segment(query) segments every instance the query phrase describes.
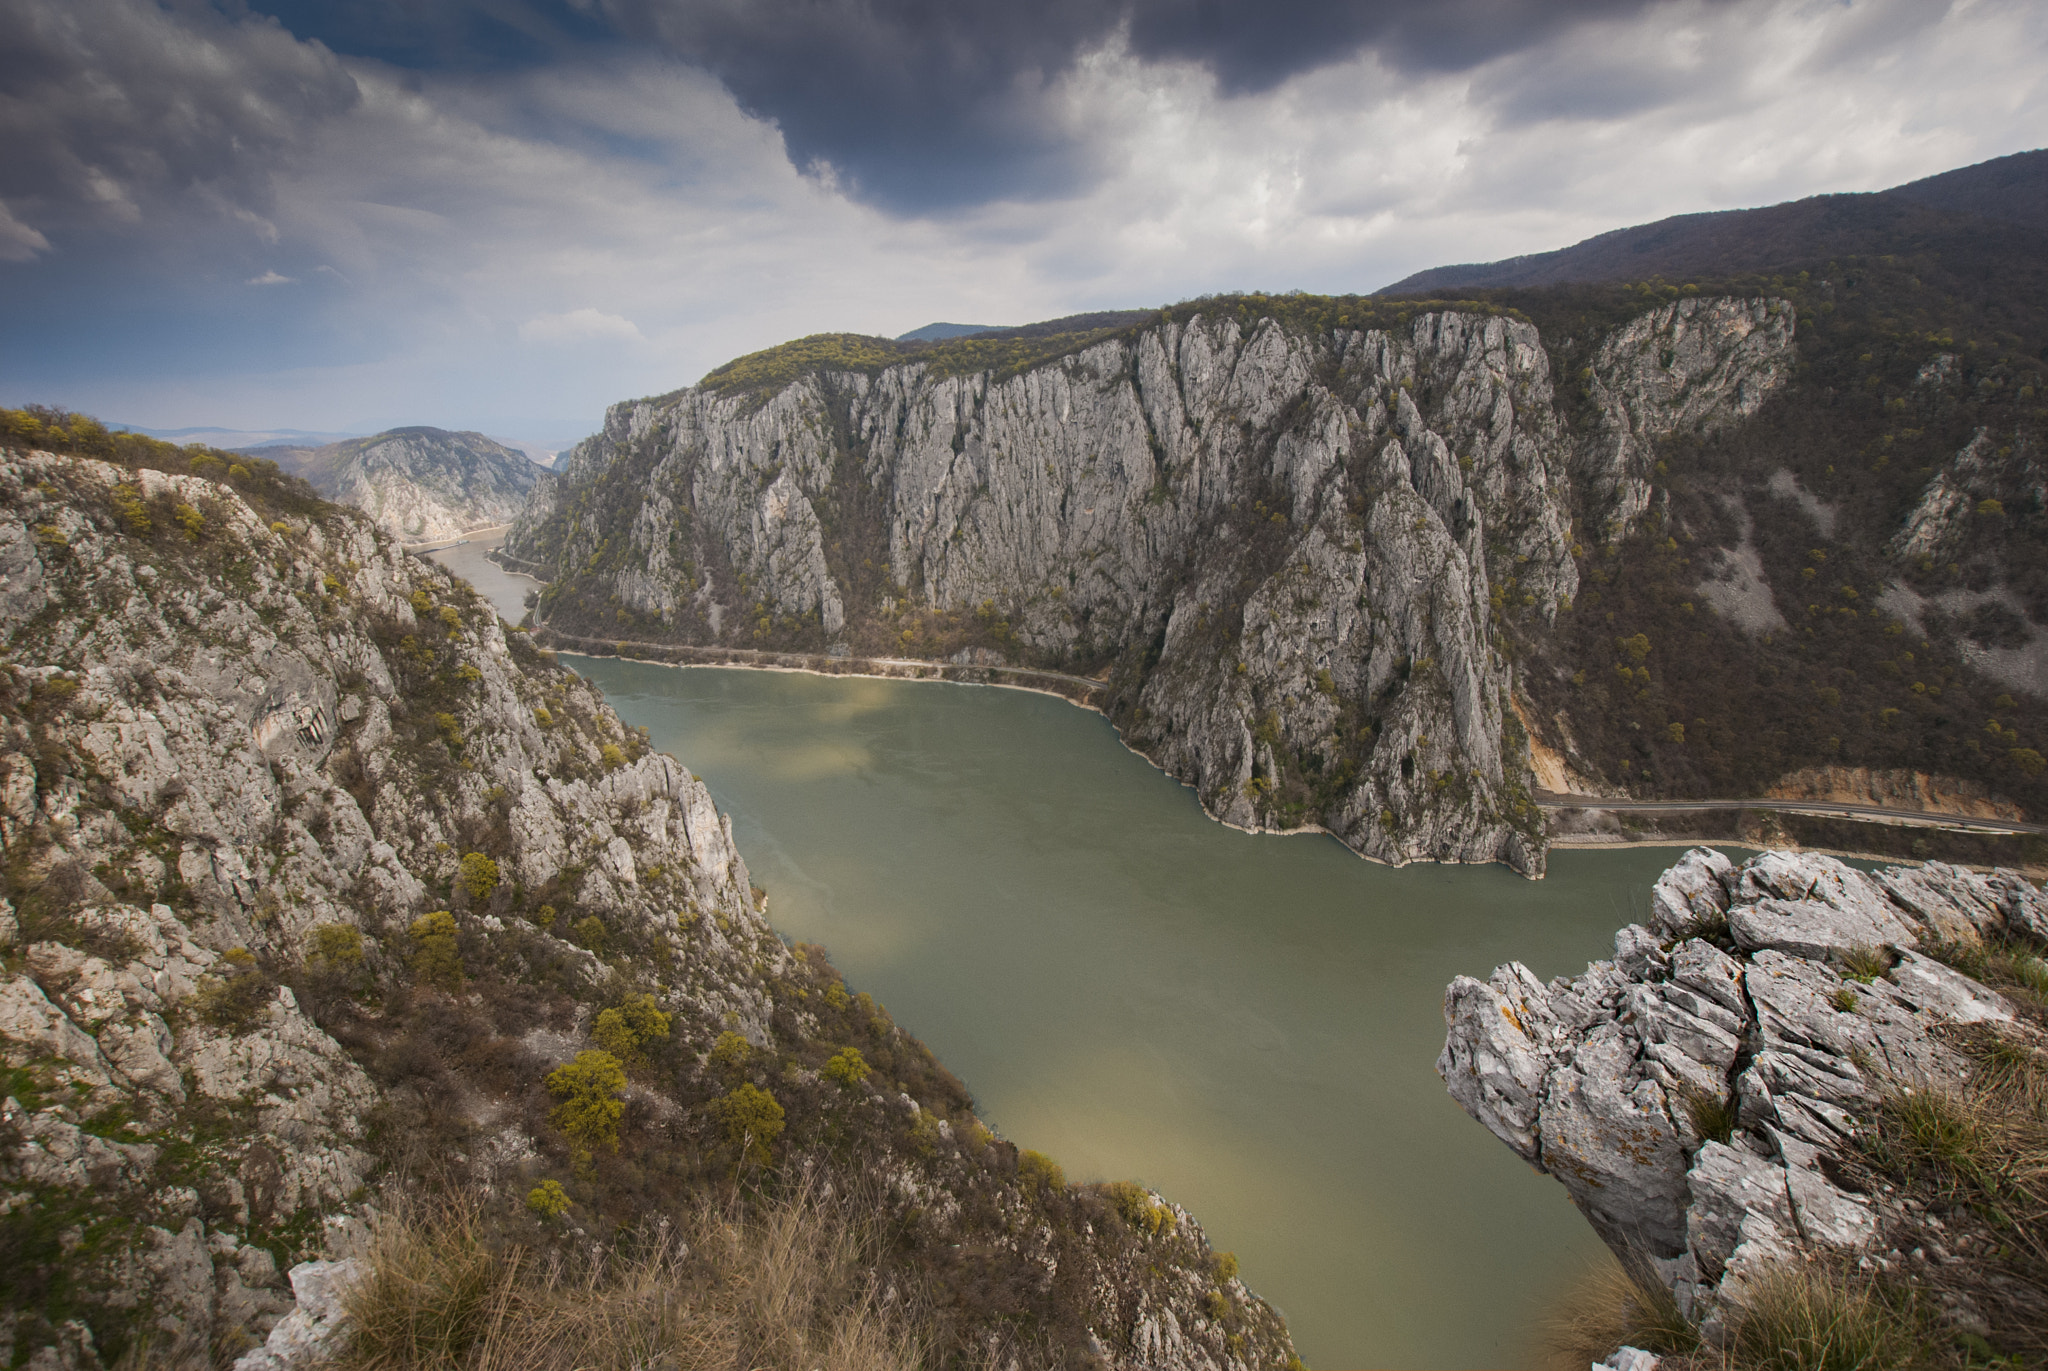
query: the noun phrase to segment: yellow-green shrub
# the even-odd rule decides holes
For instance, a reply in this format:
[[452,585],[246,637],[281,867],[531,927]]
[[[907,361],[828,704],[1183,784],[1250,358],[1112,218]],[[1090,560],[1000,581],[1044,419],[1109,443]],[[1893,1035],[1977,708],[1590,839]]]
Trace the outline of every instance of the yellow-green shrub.
[[457,927],[449,911],[436,911],[423,916],[411,925],[410,932],[415,945],[411,966],[419,980],[451,991],[460,986],[464,977],[464,970],[456,938]]
[[593,1041],[626,1063],[644,1062],[646,1043],[670,1036],[671,1017],[658,1007],[652,995],[642,994],[627,997],[619,1006],[603,1010],[597,1017],[592,1030]]
[[482,853],[470,852],[462,857],[459,868],[458,879],[472,900],[480,901],[488,898],[496,888],[500,879],[499,869],[494,860]]
[[869,1075],[870,1069],[858,1049],[850,1046],[841,1050],[828,1060],[822,1070],[823,1076],[848,1089],[859,1086]]
[[771,1094],[749,1083],[743,1083],[711,1105],[713,1113],[723,1124],[729,1141],[741,1152],[743,1158],[765,1165],[772,1161],[772,1147],[784,1129],[786,1116],[784,1109]]
[[1028,1190],[1042,1189],[1049,1192],[1057,1192],[1064,1189],[1066,1184],[1063,1171],[1058,1163],[1046,1155],[1033,1150],[1026,1149],[1020,1152],[1018,1164],[1019,1181]]
[[551,1220],[559,1217],[571,1207],[572,1201],[558,1181],[546,1179],[531,1190],[526,1198],[526,1204],[529,1209],[543,1218]]
[[600,1049],[585,1049],[573,1061],[557,1068],[546,1077],[547,1088],[561,1101],[551,1113],[551,1120],[567,1135],[587,1148],[605,1147],[616,1152],[618,1141],[618,1129],[624,1107],[621,1095],[627,1083],[623,1067],[616,1057]]

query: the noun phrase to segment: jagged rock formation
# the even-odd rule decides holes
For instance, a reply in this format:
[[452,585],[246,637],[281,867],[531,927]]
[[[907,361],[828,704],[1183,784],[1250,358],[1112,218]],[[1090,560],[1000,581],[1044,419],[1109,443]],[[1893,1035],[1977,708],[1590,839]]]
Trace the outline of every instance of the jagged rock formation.
[[1376,859],[1503,860],[1540,873],[1543,825],[1527,798],[1527,751],[1507,709],[1515,677],[1496,630],[1506,614],[1547,622],[1578,589],[1572,544],[1577,478],[1598,489],[1619,529],[1648,505],[1647,453],[1672,430],[1710,431],[1750,413],[1788,368],[1792,311],[1770,300],[1687,300],[1651,312],[1613,335],[1590,367],[1598,425],[1579,435],[1560,419],[1547,352],[1531,325],[1499,314],[1409,311],[1389,326],[1288,324],[1277,316],[1188,308],[1018,371],[952,374],[920,360],[862,370],[821,368],[764,391],[728,393],[715,384],[611,408],[603,433],[575,448],[562,475],[544,479],[505,542],[505,561],[553,581],[538,610],[541,627],[608,638],[940,656],[969,645],[1109,679],[1112,715],[1132,746],[1196,788],[1213,815],[1246,828],[1321,826]]
[[[43,453],[0,452],[0,840],[5,846],[0,985],[0,1240],[9,1259],[0,1358],[84,1369],[116,1362],[143,1341],[174,1362],[226,1359],[260,1341],[294,1306],[285,1275],[300,1260],[355,1250],[389,1180],[427,1174],[482,1195],[523,1243],[572,1240],[517,1202],[539,1178],[562,1181],[580,1235],[654,1223],[750,1164],[755,1133],[734,1143],[721,1100],[772,1094],[787,1120],[772,1160],[842,1186],[871,1185],[901,1241],[889,1275],[937,1289],[957,1336],[996,1349],[1011,1334],[1123,1366],[1248,1368],[1286,1363],[1292,1354],[1278,1317],[1218,1265],[1184,1211],[1133,1226],[1098,1189],[1044,1187],[974,1119],[966,1092],[866,996],[851,996],[817,949],[789,949],[769,929],[726,821],[698,780],[620,723],[592,688],[505,626],[467,585],[397,549],[363,517],[302,495],[254,509],[234,484]],[[594,1045],[593,1032],[627,1055],[618,1151],[582,1150],[559,1128],[548,1072]],[[332,1309],[292,1324],[275,1346],[317,1343]],[[619,1048],[620,1005],[661,1024]],[[847,1046],[863,1052],[873,1074],[821,1071]]]
[[288,471],[307,478],[322,495],[367,512],[382,530],[403,541],[424,542],[453,538],[475,529],[507,524],[520,512],[544,469],[522,453],[475,432],[452,432],[429,427],[409,427],[311,449],[269,448],[262,453]]
[[[1899,1229],[1915,1224],[1895,1194],[1845,1191],[1839,1162],[1885,1090],[1960,1082],[1972,1072],[1950,1033],[1960,1025],[1995,1024],[2016,1035],[2038,1037],[2005,997],[1924,953],[1927,946],[1981,946],[1986,939],[2015,937],[2048,944],[2048,898],[2015,872],[1984,875],[1938,864],[1861,873],[1825,856],[1769,851],[1738,868],[1712,849],[1693,849],[1653,886],[1649,921],[1617,932],[1614,957],[1544,985],[1518,962],[1498,968],[1486,982],[1460,976],[1446,991],[1447,1040],[1437,1067],[1454,1099],[1518,1154],[1560,1181],[1601,1236],[1625,1260],[1654,1272],[1711,1339],[1743,1308],[1747,1290],[1773,1267],[1808,1253],[1883,1256]],[[1982,1320],[1962,1310],[1963,1327]]]

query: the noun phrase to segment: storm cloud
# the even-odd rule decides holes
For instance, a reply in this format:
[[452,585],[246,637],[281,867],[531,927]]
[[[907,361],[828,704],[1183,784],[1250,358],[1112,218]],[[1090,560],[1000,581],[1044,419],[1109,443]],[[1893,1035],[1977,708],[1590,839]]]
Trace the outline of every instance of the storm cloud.
[[1129,4],[799,0],[0,0],[0,402],[66,402],[134,422],[339,430],[406,422],[560,436],[590,427],[605,401],[671,389],[735,354],[811,331],[899,332],[943,317],[1006,323],[1238,289],[1368,290],[1427,266],[1538,251],[1662,215],[1884,186],[2034,145],[2048,117],[2048,11],[2028,0],[1604,0],[1542,5],[1476,0],[1337,5],[1134,0]]

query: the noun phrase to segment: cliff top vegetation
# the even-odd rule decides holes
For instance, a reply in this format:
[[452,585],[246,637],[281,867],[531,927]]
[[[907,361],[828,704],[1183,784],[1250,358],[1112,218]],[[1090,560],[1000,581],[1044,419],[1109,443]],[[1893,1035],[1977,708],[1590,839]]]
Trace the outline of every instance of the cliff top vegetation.
[[936,376],[989,373],[1004,379],[1113,338],[1133,336],[1161,322],[1184,323],[1196,317],[1232,317],[1246,329],[1269,317],[1291,332],[1317,333],[1342,328],[1405,329],[1418,314],[1445,309],[1522,317],[1514,305],[1493,301],[1384,300],[1371,296],[1249,293],[1203,296],[1157,310],[1106,312],[939,341],[902,341],[845,332],[812,335],[734,359],[703,376],[699,386],[725,396],[770,394],[806,375],[825,371],[873,375],[892,365],[921,362]]

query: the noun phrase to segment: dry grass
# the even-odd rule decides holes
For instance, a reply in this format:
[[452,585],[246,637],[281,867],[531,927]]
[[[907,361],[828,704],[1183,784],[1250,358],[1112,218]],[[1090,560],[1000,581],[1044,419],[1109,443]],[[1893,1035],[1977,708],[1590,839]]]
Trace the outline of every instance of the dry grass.
[[1552,1371],[1582,1371],[1589,1365],[1603,1360],[1620,1346],[1628,1345],[1663,1354],[1685,1353],[1699,1346],[1698,1331],[1682,1316],[1670,1291],[1648,1271],[1632,1272],[1619,1261],[1608,1259],[1589,1269],[1544,1320],[1541,1331],[1544,1366]]
[[1720,1363],[1728,1371],[1883,1371],[1950,1364],[1942,1339],[1922,1314],[1917,1299],[1828,1266],[1779,1266],[1752,1286],[1751,1296]]
[[846,1205],[825,1203],[806,1190],[791,1197],[748,1212],[739,1206],[701,1211],[689,1225],[653,1238],[638,1251],[598,1250],[574,1259],[489,1243],[476,1210],[454,1203],[387,1223],[371,1253],[371,1274],[348,1301],[356,1332],[341,1365],[347,1371],[423,1371],[426,1367],[487,1371],[911,1371],[933,1360],[930,1323],[871,1279],[877,1234]]

